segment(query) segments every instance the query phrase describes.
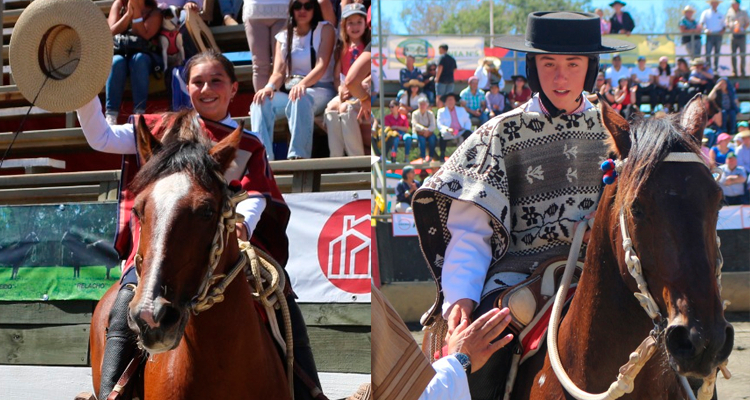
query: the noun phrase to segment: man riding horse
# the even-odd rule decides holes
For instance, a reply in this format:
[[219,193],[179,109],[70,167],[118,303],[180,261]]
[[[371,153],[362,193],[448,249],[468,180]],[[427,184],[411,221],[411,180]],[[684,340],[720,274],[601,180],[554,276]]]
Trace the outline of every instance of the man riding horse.
[[[416,192],[412,205],[421,245],[438,287],[436,302],[421,320],[425,326],[446,323],[449,336],[464,319],[471,321],[494,307],[501,291],[523,281],[547,260],[567,256],[573,239],[574,225],[596,210],[602,185],[602,175],[597,165],[607,156],[606,133],[597,110],[582,93],[593,88],[599,67],[599,54],[626,51],[635,48],[631,43],[601,37],[598,20],[594,14],[565,12],[536,12],[529,15],[526,36],[501,38],[500,47],[526,53],[526,70],[530,87],[536,94],[529,102],[486,123],[470,136],[439,171]],[[519,347],[516,338],[513,343],[494,354],[483,369],[468,376],[472,399],[502,399],[513,355]]]

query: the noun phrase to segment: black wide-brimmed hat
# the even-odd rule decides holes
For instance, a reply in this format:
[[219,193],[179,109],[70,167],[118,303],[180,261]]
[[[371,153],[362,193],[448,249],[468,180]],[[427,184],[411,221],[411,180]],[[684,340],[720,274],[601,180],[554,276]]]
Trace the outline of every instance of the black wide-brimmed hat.
[[599,17],[595,14],[579,12],[535,12],[528,15],[525,37],[517,36],[507,36],[496,39],[496,45],[510,50],[530,53],[553,54],[589,55],[627,51],[637,47],[630,42],[602,37]]
[[511,77],[511,81],[514,81],[520,78],[521,79],[525,82],[527,83],[528,81],[527,77],[522,75],[514,75],[512,76]]
[[619,0],[616,0],[609,4],[610,7],[614,7],[614,5],[619,4],[623,6],[624,8],[626,5],[626,3]]

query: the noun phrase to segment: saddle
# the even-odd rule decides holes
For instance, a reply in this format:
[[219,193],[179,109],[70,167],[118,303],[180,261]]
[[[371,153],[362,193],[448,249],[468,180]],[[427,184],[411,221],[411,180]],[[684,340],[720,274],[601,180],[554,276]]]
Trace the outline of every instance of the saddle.
[[[535,325],[543,311],[551,306],[563,275],[567,259],[563,257],[555,257],[538,266],[530,276],[525,280],[499,294],[494,303],[497,308],[507,307],[510,311],[511,321],[508,327],[516,337],[520,337],[523,331],[530,325]],[[582,272],[583,260],[578,260],[573,282],[577,282]]]

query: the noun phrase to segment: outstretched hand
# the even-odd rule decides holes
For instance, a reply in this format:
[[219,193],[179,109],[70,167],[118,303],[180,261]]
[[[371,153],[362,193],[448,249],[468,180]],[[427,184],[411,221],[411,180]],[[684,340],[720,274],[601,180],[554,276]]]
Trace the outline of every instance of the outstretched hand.
[[471,364],[471,371],[474,372],[482,368],[493,354],[511,342],[513,338],[512,334],[507,335],[492,343],[507,327],[511,320],[508,308],[499,309],[493,308],[469,325],[468,320],[463,319],[450,336],[448,340],[448,350],[449,354],[460,352],[465,354],[469,357]]

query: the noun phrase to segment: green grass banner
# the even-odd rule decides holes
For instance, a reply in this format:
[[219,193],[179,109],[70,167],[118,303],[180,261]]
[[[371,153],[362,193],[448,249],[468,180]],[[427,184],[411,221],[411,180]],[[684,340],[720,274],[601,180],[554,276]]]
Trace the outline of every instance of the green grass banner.
[[0,206],[0,301],[67,300],[98,300],[110,286],[119,280],[120,272],[118,256],[112,246],[115,229],[117,208],[115,203],[77,203],[73,204],[16,206]]

